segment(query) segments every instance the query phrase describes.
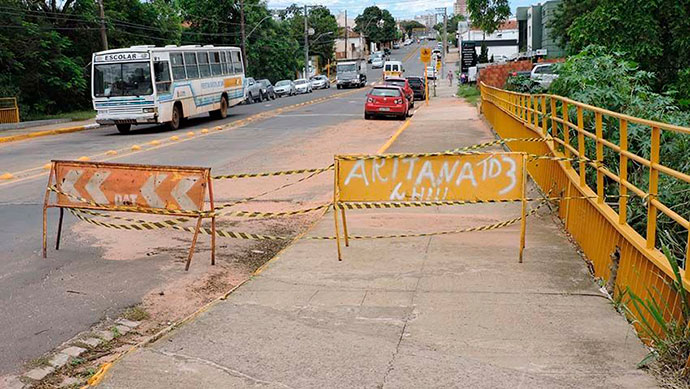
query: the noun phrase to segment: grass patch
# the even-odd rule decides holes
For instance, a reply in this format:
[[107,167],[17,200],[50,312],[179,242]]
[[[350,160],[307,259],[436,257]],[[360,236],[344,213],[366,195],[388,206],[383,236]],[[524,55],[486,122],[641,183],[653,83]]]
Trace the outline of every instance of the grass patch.
[[50,358],[46,356],[41,356],[43,357],[36,358],[27,362],[25,366],[26,366],[27,369],[32,369],[36,368],[45,367],[49,365]]
[[148,319],[150,316],[148,312],[139,306],[129,307],[123,314],[122,317],[125,319],[133,321],[140,321]]
[[22,115],[21,120],[24,121],[42,120],[61,119],[68,119],[72,121],[78,121],[91,119],[96,116],[96,111],[92,110],[83,110],[81,111],[75,111],[56,114],[51,115],[43,114],[29,114],[25,116]]
[[480,93],[479,89],[474,86],[470,85],[463,84],[458,86],[457,96],[465,99],[469,103],[475,105],[478,101],[480,97]]

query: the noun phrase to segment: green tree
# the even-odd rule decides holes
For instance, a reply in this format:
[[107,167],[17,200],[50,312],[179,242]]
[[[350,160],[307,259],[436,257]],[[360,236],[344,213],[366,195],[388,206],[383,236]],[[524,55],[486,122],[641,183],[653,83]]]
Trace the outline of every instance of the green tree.
[[368,42],[380,43],[394,41],[397,35],[397,26],[395,20],[388,10],[382,10],[376,6],[371,6],[364,9],[363,13],[356,17],[354,30],[364,34]]
[[414,20],[410,20],[408,21],[402,21],[400,24],[404,32],[407,36],[409,38],[411,38],[413,30],[417,28],[423,29],[425,26],[419,22]]
[[493,33],[504,23],[511,14],[508,0],[467,0],[467,6],[470,16],[470,20],[473,26],[480,28],[484,33],[484,35]]
[[[334,59],[334,50],[335,40],[338,35],[338,26],[335,18],[328,9],[322,6],[309,7],[308,27],[314,30],[314,34],[309,37],[309,56],[318,55],[320,59],[319,64],[323,66],[330,60]],[[299,43],[301,50],[304,50],[304,7],[294,4],[279,13],[281,19],[289,26],[290,37]],[[294,53],[299,57],[297,60],[301,69],[304,65],[303,55],[298,55],[302,53]]]

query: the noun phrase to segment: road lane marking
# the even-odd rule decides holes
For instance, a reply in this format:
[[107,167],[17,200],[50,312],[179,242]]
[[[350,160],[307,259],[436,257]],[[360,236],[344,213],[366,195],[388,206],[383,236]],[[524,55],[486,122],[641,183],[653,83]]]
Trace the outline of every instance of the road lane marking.
[[[233,130],[244,126],[250,122],[268,119],[276,117],[283,112],[296,110],[304,106],[316,104],[340,98],[358,92],[359,89],[352,90],[333,94],[271,110],[257,113],[248,117],[224,124],[222,129],[215,133],[227,130]],[[90,160],[102,156],[110,156],[99,160],[103,162],[144,152],[151,151],[188,141],[202,138],[214,134],[211,132],[201,135],[183,138],[177,135],[171,136],[168,141],[164,138],[159,139],[162,144],[138,150],[131,150],[131,146],[124,147],[120,149],[97,153],[89,157],[88,156],[80,157],[80,160]],[[0,188],[28,181],[42,177],[49,173],[42,170],[44,163],[40,166],[23,170],[17,173],[23,173],[33,171],[40,171],[39,173],[19,178],[13,173],[7,173],[0,176],[4,182],[0,183]]]

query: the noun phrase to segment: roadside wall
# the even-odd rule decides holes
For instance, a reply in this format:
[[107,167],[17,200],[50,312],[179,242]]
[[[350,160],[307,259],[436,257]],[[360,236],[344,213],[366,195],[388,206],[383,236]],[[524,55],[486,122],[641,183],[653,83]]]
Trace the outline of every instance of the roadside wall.
[[[479,73],[477,82],[478,86],[482,82],[490,86],[499,88],[503,88],[510,73],[517,71],[530,71],[534,64],[529,60],[521,60],[523,61],[510,62],[499,64],[493,64],[483,68],[479,69]],[[540,59],[537,63],[552,63],[565,61],[562,57],[557,59]]]

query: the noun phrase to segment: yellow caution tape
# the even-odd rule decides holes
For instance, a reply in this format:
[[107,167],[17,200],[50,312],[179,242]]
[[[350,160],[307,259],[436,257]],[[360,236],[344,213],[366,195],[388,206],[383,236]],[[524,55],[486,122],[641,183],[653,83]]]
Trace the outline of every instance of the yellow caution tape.
[[319,173],[335,169],[333,164],[325,168],[311,169],[304,169],[281,171],[272,172],[254,173],[246,173],[225,175],[213,176],[213,179],[217,180],[226,179],[232,179],[245,178],[260,177],[279,176],[299,174],[310,173]]

